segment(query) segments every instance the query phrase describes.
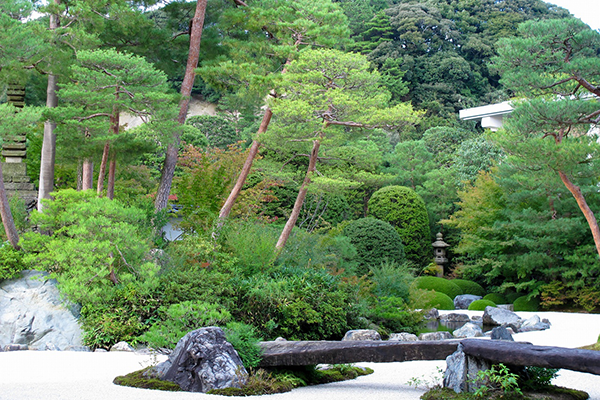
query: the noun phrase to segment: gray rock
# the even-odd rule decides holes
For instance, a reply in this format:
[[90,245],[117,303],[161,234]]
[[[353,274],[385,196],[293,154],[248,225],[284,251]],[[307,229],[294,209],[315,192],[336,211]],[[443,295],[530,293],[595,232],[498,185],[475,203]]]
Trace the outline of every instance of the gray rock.
[[400,333],[394,333],[390,334],[389,341],[416,341],[419,339],[416,335],[404,332]]
[[517,329],[520,324],[520,319],[517,314],[511,311],[494,307],[488,306],[485,309],[483,316],[483,323],[486,325],[500,326],[505,324],[517,326]]
[[55,280],[48,279],[48,273],[36,271],[23,271],[20,279],[7,280],[0,283],[0,346],[16,344],[25,345],[35,349],[50,349],[61,350],[70,346],[82,346],[82,332],[75,315],[77,308],[64,302],[60,297]]
[[468,322],[472,319],[466,314],[454,313],[448,313],[450,314],[445,314],[440,316],[440,321],[443,322]]
[[371,340],[381,340],[381,336],[377,331],[368,329],[362,329],[358,330],[353,330],[347,331],[345,335],[341,341],[348,341]]
[[176,383],[185,391],[196,392],[206,392],[212,389],[220,389],[230,387],[241,387],[245,382],[248,375],[237,353],[231,344],[226,341],[223,331],[217,327],[207,327],[190,332],[180,339],[175,349],[168,360],[155,366],[147,375]]
[[424,315],[424,319],[429,320],[436,320],[440,318],[439,312],[436,308],[432,308]]
[[453,331],[453,336],[457,338],[467,338],[480,337],[484,336],[483,332],[480,326],[470,322],[464,325],[460,328]]
[[110,352],[135,352],[135,349],[126,342],[122,341],[117,343],[110,348]]
[[12,351],[22,351],[29,350],[29,346],[28,345],[18,344],[8,344],[1,347],[1,351],[7,352]]
[[468,309],[469,305],[474,301],[482,299],[482,296],[480,296],[469,294],[462,294],[464,295],[459,295],[454,298],[454,305],[456,309]]
[[459,344],[456,352],[446,358],[447,367],[443,379],[443,386],[452,389],[457,393],[468,392],[473,392],[486,383],[477,380],[477,372],[489,369],[491,366],[487,361],[468,356],[463,351],[463,347]]
[[509,333],[509,329],[512,331],[512,329],[506,327],[504,324],[503,326],[499,326],[492,329],[491,334],[491,336],[490,336],[492,340],[497,340],[514,341],[514,340],[510,331]]
[[503,309],[511,311],[514,311],[514,305],[512,304],[499,304],[501,305],[497,305],[497,307]]
[[539,315],[535,315],[522,322],[519,331],[521,332],[538,331],[545,330],[550,328],[550,324],[545,322],[541,322]]
[[452,334],[451,336],[450,332],[444,331],[440,331],[436,332],[423,333],[419,336],[419,340],[423,341],[442,340],[452,339]]

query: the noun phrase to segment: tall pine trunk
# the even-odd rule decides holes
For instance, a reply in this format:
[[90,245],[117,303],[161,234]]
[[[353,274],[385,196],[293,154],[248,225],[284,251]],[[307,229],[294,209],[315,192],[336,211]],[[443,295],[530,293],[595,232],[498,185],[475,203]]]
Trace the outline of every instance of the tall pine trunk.
[[93,188],[93,163],[89,158],[88,160],[87,158],[83,160],[82,169],[82,190],[88,190]]
[[3,177],[1,163],[0,166],[0,216],[8,239],[10,243],[15,249],[19,249],[18,243],[19,241],[19,237],[9,205],[5,189]]
[[116,176],[116,160],[114,152],[111,156],[111,160],[110,160],[108,177],[107,188],[107,198],[111,200],[115,199],[114,198],[115,174]]
[[311,181],[311,177],[316,169],[316,165],[320,144],[320,140],[313,140],[313,147],[310,156],[308,169],[300,189],[291,214],[276,244],[276,252],[280,253],[285,245],[296,223],[298,218],[308,191],[308,186]]
[[[184,125],[188,110],[191,93],[195,77],[195,70],[198,64],[200,47],[203,27],[206,9],[207,0],[198,0],[190,31],[190,44],[186,69],[181,89],[181,94],[180,109],[178,117],[179,124]],[[167,207],[169,194],[171,189],[180,143],[180,132],[178,129],[174,134],[167,148],[160,181],[155,200],[155,209],[158,211]]]

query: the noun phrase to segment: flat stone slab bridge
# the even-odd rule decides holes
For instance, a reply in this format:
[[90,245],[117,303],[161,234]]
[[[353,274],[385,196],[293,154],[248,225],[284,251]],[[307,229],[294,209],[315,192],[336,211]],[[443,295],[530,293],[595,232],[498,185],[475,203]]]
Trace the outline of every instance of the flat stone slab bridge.
[[283,341],[261,342],[263,356],[260,366],[264,367],[324,364],[338,364],[362,362],[379,362],[383,363],[419,360],[443,360],[457,350],[458,345],[462,344],[463,352],[469,356],[488,360],[492,363],[501,363],[519,366],[534,366],[550,368],[561,368],[600,375],[600,351],[586,350],[546,346],[536,346],[529,343],[480,339],[464,339],[459,340],[425,341],[404,342],[398,341]]

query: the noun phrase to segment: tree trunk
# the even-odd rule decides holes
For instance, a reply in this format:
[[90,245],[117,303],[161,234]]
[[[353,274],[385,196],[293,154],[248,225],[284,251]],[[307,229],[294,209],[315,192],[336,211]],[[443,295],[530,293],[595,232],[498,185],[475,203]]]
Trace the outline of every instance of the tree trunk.
[[571,182],[567,175],[563,171],[558,171],[560,177],[566,188],[571,192],[577,203],[580,209],[584,215],[590,228],[599,257],[600,257],[600,230],[595,216],[593,212],[588,205],[582,193],[580,188]]
[[93,162],[89,159],[85,159],[83,160],[82,171],[82,190],[87,190],[92,189],[93,185]]
[[113,154],[110,161],[109,168],[107,187],[107,198],[113,201],[114,195],[115,176],[116,170],[116,159],[114,154]]
[[[195,70],[198,64],[200,47],[203,27],[206,9],[207,0],[197,0],[196,10],[192,22],[190,30],[190,44],[186,69],[181,89],[181,94],[180,109],[178,117],[179,124],[184,125],[188,110],[191,93],[195,77]],[[159,211],[167,207],[169,195],[176,166],[180,141],[180,131],[177,130],[173,135],[172,140],[168,145],[166,153],[159,186],[155,200],[155,210]]]
[[[50,194],[54,188],[54,171],[56,147],[56,137],[54,132],[56,125],[49,121],[45,121],[44,126],[44,133],[41,154],[40,175],[39,180],[38,201],[37,208],[41,213],[43,209],[42,199],[50,199]],[[49,73],[47,87],[47,96],[46,107],[51,108],[57,107],[58,102],[56,93],[57,87],[57,76]],[[57,15],[50,15],[49,30],[56,30],[59,26],[59,19]],[[53,0],[56,5],[60,4],[60,0]]]
[[110,147],[110,143],[107,141],[104,146],[102,158],[100,166],[97,184],[97,193],[101,198],[102,194],[105,174],[106,172],[106,167],[108,162],[108,158]]
[[276,252],[279,254],[285,245],[298,218],[304,201],[308,191],[308,185],[310,184],[312,175],[316,169],[316,165],[320,144],[320,140],[313,140],[313,146],[310,157],[308,169],[303,183],[300,189],[291,214],[280,236],[276,245]]
[[8,239],[13,248],[17,249],[21,248],[18,245],[19,237],[9,205],[5,189],[3,177],[1,163],[0,165],[0,216]]
[[264,115],[257,133],[256,139],[253,142],[239,176],[235,184],[220,211],[219,216],[219,221],[218,225],[219,229],[223,225],[224,221],[229,215],[236,200],[248,176],[259,149],[260,145],[258,141],[260,134],[266,132],[272,116],[272,112],[270,108],[267,108]]

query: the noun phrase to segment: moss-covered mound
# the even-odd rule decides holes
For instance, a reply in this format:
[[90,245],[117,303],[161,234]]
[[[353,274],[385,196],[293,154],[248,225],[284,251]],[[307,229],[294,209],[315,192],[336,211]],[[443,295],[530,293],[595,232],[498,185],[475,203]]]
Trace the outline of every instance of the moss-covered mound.
[[486,306],[497,307],[496,303],[493,302],[489,300],[480,299],[473,302],[468,306],[468,310],[477,311],[485,311]]
[[462,289],[456,284],[452,281],[444,279],[444,278],[428,276],[416,278],[414,284],[417,289],[432,290],[436,292],[445,294],[453,300],[457,296],[463,294]]
[[514,311],[530,311],[534,312],[539,310],[539,300],[535,298],[528,299],[528,296],[522,296],[516,299],[515,299],[513,303],[514,307]]
[[418,300],[415,301],[415,308],[420,309],[427,309],[436,308],[442,310],[455,310],[453,299],[452,299],[444,293],[431,291],[427,293],[420,296]]
[[[241,388],[231,388],[211,390],[208,394],[217,394],[229,396],[246,396],[270,394],[287,392],[298,387],[355,379],[357,377],[373,373],[372,369],[343,364],[333,366],[327,369],[318,369],[314,366],[305,366],[292,368],[258,369],[250,369],[248,380],[245,386]],[[143,373],[149,369],[147,368],[114,379],[113,383],[124,386],[170,391],[181,391],[180,387],[175,383],[147,377]]]
[[169,391],[183,391],[176,383],[148,377],[144,374],[150,367],[144,369],[133,372],[124,376],[117,376],[113,381],[113,383],[119,385],[139,388]]
[[497,304],[508,304],[508,299],[507,301],[506,297],[501,294],[497,293],[491,293],[484,296],[483,295],[483,300],[488,300],[493,302]]
[[470,294],[479,296],[483,297],[486,293],[484,288],[476,282],[468,280],[460,279],[454,279],[450,280],[462,289],[463,294]]

